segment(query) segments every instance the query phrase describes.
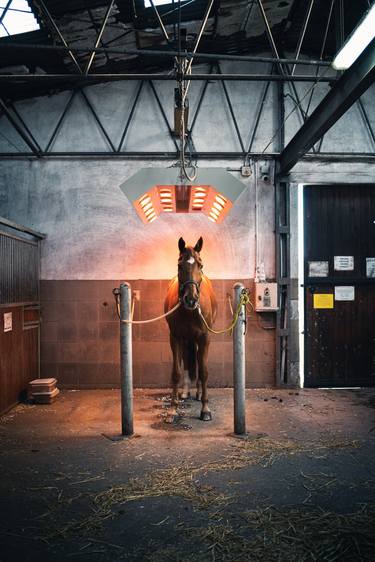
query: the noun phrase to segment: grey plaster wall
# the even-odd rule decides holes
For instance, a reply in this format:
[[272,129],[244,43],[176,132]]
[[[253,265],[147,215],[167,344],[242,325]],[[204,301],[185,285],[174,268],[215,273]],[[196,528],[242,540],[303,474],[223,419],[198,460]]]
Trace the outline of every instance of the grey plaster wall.
[[[205,215],[163,215],[150,225],[143,225],[132,206],[119,188],[121,183],[142,166],[149,166],[151,162],[85,161],[61,161],[29,162],[2,162],[3,189],[2,193],[1,214],[15,221],[29,226],[48,235],[42,246],[42,279],[110,279],[117,278],[136,279],[140,278],[151,279],[170,278],[176,273],[177,241],[180,235],[193,244],[201,234],[204,238],[203,254],[206,274],[214,278],[253,277],[255,265],[254,259],[255,251],[254,226],[255,222],[255,193],[254,176],[245,182],[246,188],[223,223],[219,225],[210,222]],[[274,277],[274,201],[272,184],[259,181],[258,190],[259,258],[265,263],[266,275]],[[221,162],[223,168],[229,163]]]

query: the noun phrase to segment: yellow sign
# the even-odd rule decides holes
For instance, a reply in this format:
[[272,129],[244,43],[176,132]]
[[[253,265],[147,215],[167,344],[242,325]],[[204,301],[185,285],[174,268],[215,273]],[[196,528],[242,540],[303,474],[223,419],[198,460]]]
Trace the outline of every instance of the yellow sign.
[[313,308],[316,309],[333,309],[334,307],[334,295],[332,294],[314,294],[313,297]]

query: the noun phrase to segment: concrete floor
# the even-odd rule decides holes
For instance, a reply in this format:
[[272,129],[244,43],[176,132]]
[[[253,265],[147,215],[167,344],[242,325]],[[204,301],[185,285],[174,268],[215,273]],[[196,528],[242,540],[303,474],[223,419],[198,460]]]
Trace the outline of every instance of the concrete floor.
[[375,390],[247,390],[247,422],[250,435],[247,441],[232,438],[232,389],[210,390],[210,404],[213,414],[213,422],[199,421],[200,404],[191,400],[180,406],[181,418],[173,427],[162,421],[168,396],[166,391],[135,390],[135,428],[140,437],[128,441],[114,442],[101,435],[118,433],[120,425],[119,390],[64,391],[52,406],[19,405],[0,420],[0,562],[89,560],[94,562],[122,560],[139,561],[289,560],[375,560],[375,542],[367,526],[375,524]]

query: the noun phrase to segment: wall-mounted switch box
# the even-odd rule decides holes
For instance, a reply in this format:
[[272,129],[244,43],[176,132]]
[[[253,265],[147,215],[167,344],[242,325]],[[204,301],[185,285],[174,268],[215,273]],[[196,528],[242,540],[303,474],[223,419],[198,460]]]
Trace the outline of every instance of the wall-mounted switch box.
[[276,311],[278,310],[277,291],[277,283],[259,282],[255,282],[255,311],[259,312]]

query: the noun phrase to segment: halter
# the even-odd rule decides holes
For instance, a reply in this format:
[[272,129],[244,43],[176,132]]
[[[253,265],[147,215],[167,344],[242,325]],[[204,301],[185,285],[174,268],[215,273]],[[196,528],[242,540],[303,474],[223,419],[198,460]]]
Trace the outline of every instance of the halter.
[[198,304],[199,302],[200,288],[201,280],[199,283],[193,280],[187,280],[180,286],[179,291],[179,296],[181,301],[182,297],[182,296],[186,286],[190,285],[194,285],[196,288],[198,295]]

